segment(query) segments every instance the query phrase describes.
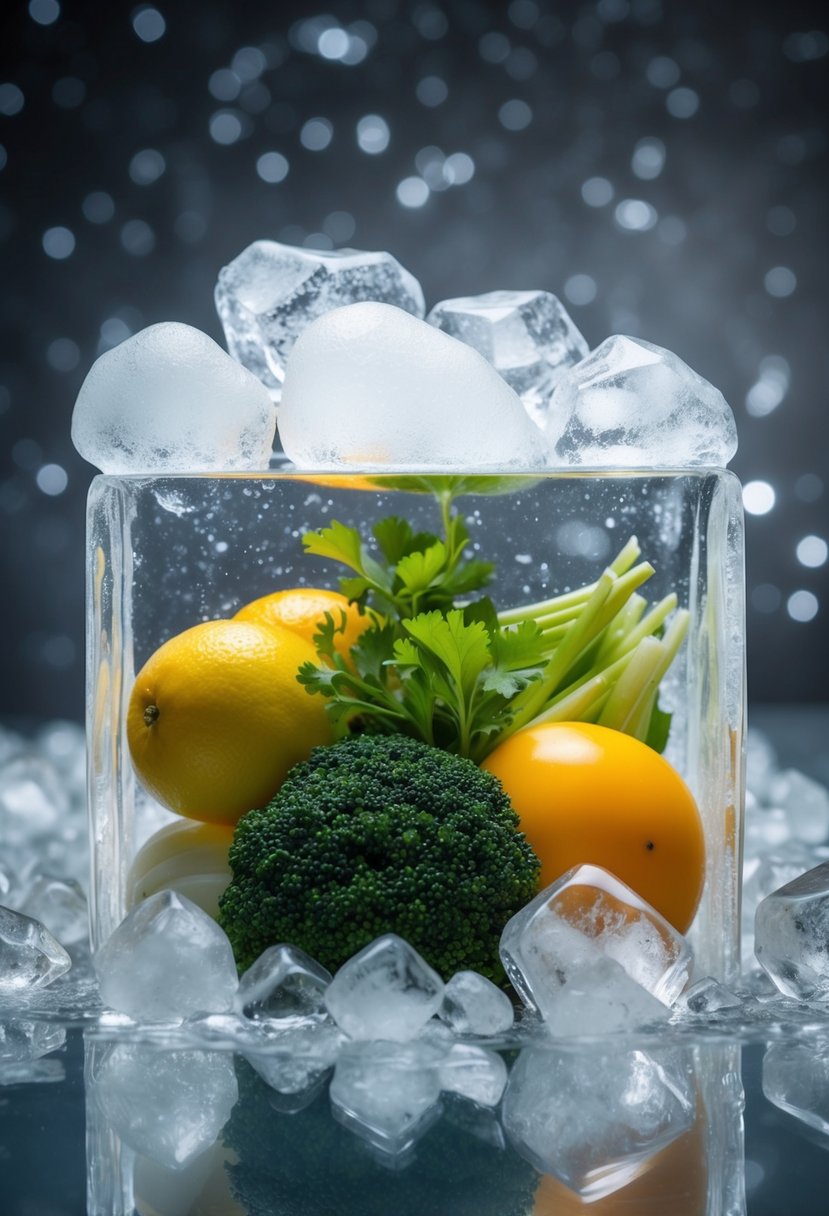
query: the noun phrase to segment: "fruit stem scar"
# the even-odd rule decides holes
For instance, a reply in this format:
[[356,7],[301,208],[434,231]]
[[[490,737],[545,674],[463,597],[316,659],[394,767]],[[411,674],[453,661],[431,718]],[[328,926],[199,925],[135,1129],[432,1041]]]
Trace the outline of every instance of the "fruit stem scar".
[[153,725],[161,715],[157,705],[151,704],[144,709],[143,718],[145,724],[149,727]]
[[648,851],[652,851],[655,847],[654,842],[650,840],[646,842],[646,848]]

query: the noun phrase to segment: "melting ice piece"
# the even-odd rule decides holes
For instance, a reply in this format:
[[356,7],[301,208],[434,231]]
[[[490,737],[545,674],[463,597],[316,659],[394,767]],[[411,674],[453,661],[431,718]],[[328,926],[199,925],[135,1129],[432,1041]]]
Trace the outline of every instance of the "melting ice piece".
[[405,1041],[414,1038],[441,1006],[445,987],[439,976],[409,944],[395,934],[387,934],[376,939],[342,966],[327,989],[325,1003],[338,1026],[353,1039],[367,1039]]
[[762,1064],[762,1087],[765,1097],[775,1105],[824,1135],[829,1137],[829,1042],[824,1035],[808,1042],[775,1043],[767,1048]]
[[823,843],[829,834],[829,790],[800,771],[788,769],[772,777],[768,790],[769,801],[784,811],[792,834],[795,838],[811,845]]
[[171,1169],[181,1168],[211,1146],[216,1140],[238,1098],[238,1090],[232,1054],[193,1050],[166,1050],[145,1044],[120,1043],[110,1046],[93,1066],[88,1098],[95,1102],[121,1140],[135,1151]]
[[829,861],[823,863],[790,882],[763,900],[758,906],[755,919],[755,954],[760,963],[780,990],[795,999],[804,1001],[829,999],[829,874]]
[[100,982],[101,1001],[105,1004],[136,1019],[155,1020],[176,1020],[200,1011],[221,1012],[231,1007],[238,982],[237,972],[230,943],[221,928],[196,905],[176,892],[165,890],[152,896],[130,913],[95,955],[94,963]]
[[489,980],[475,972],[466,970],[455,973],[447,983],[439,1015],[457,1034],[491,1036],[505,1032],[512,1026],[514,1019],[513,1007],[509,997]]
[[525,1049],[511,1070],[501,1114],[505,1130],[517,1151],[539,1169],[555,1175],[582,1198],[593,1202],[627,1185],[649,1159],[693,1125],[697,1107],[688,1052],[603,1049],[594,1046],[582,1050]]
[[47,986],[69,970],[72,964],[70,957],[64,948],[42,924],[21,913],[4,907],[0,907],[0,993],[9,994]]
[[273,241],[257,240],[220,271],[214,295],[230,353],[261,380],[278,400],[284,378],[287,358],[300,333],[312,321],[332,309],[360,301],[379,301],[391,304],[422,319],[424,312],[423,292],[417,280],[388,253],[351,250],[317,251],[283,245]]
[[533,421],[542,426],[552,389],[565,371],[588,355],[589,346],[557,297],[546,291],[496,291],[477,296],[445,300],[436,305],[426,319],[444,332],[470,345],[486,358],[521,398]]
[[247,1050],[245,1054],[251,1065],[270,1087],[281,1094],[300,1094],[315,1086],[334,1065],[344,1036],[332,1025],[313,1024],[304,1027],[294,1026],[281,1033],[277,1039],[268,1040],[264,1046],[268,1049],[259,1052]]
[[683,937],[654,909],[617,878],[598,866],[586,865],[573,868],[534,899],[508,922],[501,937],[500,954],[509,978],[525,1004],[537,1009],[555,1033],[597,1033],[663,1018],[687,982],[692,953]]
[[86,897],[79,883],[72,879],[65,879],[42,873],[33,882],[20,909],[25,914],[39,921],[64,945],[73,945],[86,939],[88,935],[88,907]]
[[553,453],[553,464],[565,466],[672,468],[694,466],[725,466],[737,449],[736,427],[732,413],[722,394],[670,351],[638,338],[614,335],[561,377],[554,390],[546,416],[546,429]]
[[185,324],[167,322],[150,326],[99,357],[90,370],[79,392],[72,419],[72,442],[84,458],[107,474],[162,472],[173,473],[267,470],[271,454],[276,422],[274,406],[259,380],[225,353],[209,336]]
[[471,1044],[455,1043],[439,1067],[441,1089],[459,1094],[484,1107],[494,1107],[500,1100],[507,1082],[507,1069],[503,1060],[496,1052]]
[[694,1014],[708,1014],[737,1009],[742,1006],[742,999],[712,977],[708,976],[701,979],[685,992],[678,1003],[682,1007]]
[[234,1009],[246,1017],[257,1020],[269,1018],[278,1019],[293,1019],[324,1015],[324,994],[332,978],[329,972],[299,948],[284,943],[267,948],[242,977],[234,1001]]
[[438,1101],[441,1087],[438,1067],[443,1053],[427,1043],[391,1043],[378,1041],[348,1044],[340,1051],[329,1092],[335,1117],[378,1148],[391,1153],[403,1153],[428,1128],[439,1113]]
[[530,420],[516,394],[478,352],[397,308],[381,303],[361,303],[338,309],[316,320],[300,336],[289,359],[279,412],[279,431],[286,453],[296,464],[308,468],[505,468],[537,468],[545,464],[546,446],[542,433]]

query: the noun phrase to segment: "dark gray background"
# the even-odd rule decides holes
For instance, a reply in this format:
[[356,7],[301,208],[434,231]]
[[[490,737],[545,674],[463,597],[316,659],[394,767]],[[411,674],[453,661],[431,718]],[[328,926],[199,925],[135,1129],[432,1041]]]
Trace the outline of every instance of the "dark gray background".
[[[14,0],[3,5],[0,80],[0,248],[3,303],[0,357],[0,500],[4,715],[82,715],[84,494],[93,471],[72,450],[68,431],[74,395],[95,355],[146,324],[178,318],[221,336],[211,300],[217,270],[254,238],[390,249],[422,281],[428,301],[498,288],[540,287],[560,293],[592,346],[612,332],[634,333],[671,348],[724,391],[737,416],[741,447],[733,466],[743,480],[768,482],[777,496],[772,511],[748,519],[749,693],[757,701],[824,700],[829,663],[825,629],[829,566],[804,567],[795,552],[806,535],[829,539],[826,498],[827,266],[826,106],[829,27],[823,5],[600,0],[596,3],[369,0],[365,3],[251,4],[157,0],[165,32],[149,43],[162,24],[141,5]],[[432,191],[422,208],[403,207],[396,187],[441,163],[434,149],[471,156],[475,175],[465,184]],[[370,156],[357,143],[357,123],[368,114],[382,116],[391,134],[386,151]],[[362,59],[353,65],[322,56],[344,40],[319,37],[339,24]],[[275,151],[288,161],[284,181],[267,183],[257,172],[258,158]],[[662,142],[665,163],[657,176],[643,176],[642,139]],[[804,590],[817,598],[817,613],[808,621],[792,619],[789,597]],[[313,151],[305,123],[322,118],[332,125],[330,144]],[[54,228],[72,232],[72,255],[57,260],[44,251],[69,240]],[[594,178],[611,183],[613,200],[591,207],[601,191]],[[642,215],[645,230],[624,226]]]

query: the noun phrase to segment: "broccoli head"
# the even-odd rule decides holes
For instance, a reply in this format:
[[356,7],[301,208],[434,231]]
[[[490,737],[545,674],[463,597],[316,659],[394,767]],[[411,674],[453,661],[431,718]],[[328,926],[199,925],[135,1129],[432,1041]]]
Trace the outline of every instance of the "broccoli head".
[[504,923],[537,893],[540,862],[518,827],[518,818],[497,779],[468,760],[400,735],[364,735],[315,749],[308,760],[295,766],[267,807],[249,812],[238,824],[229,856],[233,879],[220,900],[219,921],[231,941],[240,971],[248,968],[266,948],[281,941],[300,946],[332,972],[379,935],[393,931],[412,944],[445,979],[461,968],[473,969],[501,984],[506,981],[497,950]]

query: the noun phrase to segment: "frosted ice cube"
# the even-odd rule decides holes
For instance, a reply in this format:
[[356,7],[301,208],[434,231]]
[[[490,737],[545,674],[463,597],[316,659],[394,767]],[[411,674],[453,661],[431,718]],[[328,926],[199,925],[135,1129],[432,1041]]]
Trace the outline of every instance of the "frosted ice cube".
[[225,353],[209,336],[185,324],[166,322],[146,328],[99,357],[90,370],[79,392],[72,419],[72,442],[84,458],[107,474],[218,472],[268,469],[276,423],[274,406],[259,380]]
[[508,996],[485,977],[473,971],[464,970],[457,973],[447,982],[439,1015],[457,1034],[490,1036],[502,1033],[510,1029],[515,1019],[512,1004]]
[[755,919],[755,953],[758,960],[780,990],[787,995],[803,1001],[829,1000],[829,860],[788,883],[762,901],[758,906]]
[[344,1036],[335,1026],[318,1023],[304,1026],[297,1025],[286,1030],[270,1043],[270,1050],[254,1051],[249,1050],[244,1053],[252,1066],[271,1088],[282,1094],[298,1094],[316,1086],[323,1077],[335,1064]]
[[791,840],[791,828],[788,818],[782,808],[774,807],[761,807],[756,809],[747,818],[745,833],[744,856],[746,860],[761,858],[772,852],[777,852]]
[[72,879],[63,879],[49,874],[40,874],[31,885],[25,899],[21,905],[20,911],[40,922],[65,946],[76,944],[88,938],[88,906],[85,894],[77,881]]
[[69,813],[70,803],[65,782],[49,760],[34,754],[24,754],[13,758],[0,768],[0,836],[6,848],[19,848],[28,846],[40,837],[53,832]]
[[825,1036],[805,1042],[775,1043],[767,1048],[762,1065],[762,1087],[765,1097],[775,1105],[824,1135],[829,1137],[829,1043]]
[[234,1009],[246,1017],[258,1020],[266,1018],[283,1019],[307,1018],[312,1015],[322,1016],[325,1012],[323,998],[331,977],[329,972],[299,948],[284,943],[267,948],[242,977],[234,1001]]
[[508,1137],[518,1152],[544,1173],[551,1173],[590,1203],[623,1188],[642,1169],[642,1164],[692,1126],[697,1108],[689,1058],[681,1052],[608,1049],[593,1046],[588,1050],[529,1049],[522,1051],[511,1071],[502,1107],[502,1121]]
[[547,451],[541,431],[529,419],[518,397],[483,357],[469,347],[393,306],[377,303],[361,303],[338,309],[314,321],[299,338],[288,361],[279,414],[279,431],[286,453],[296,464],[309,468],[488,468],[541,467]]
[[129,914],[95,955],[94,962],[99,979],[102,1003],[138,1019],[155,1020],[176,1020],[199,1011],[222,1012],[231,1006],[237,986],[237,972],[230,943],[221,928],[196,905],[176,892],[166,890],[153,895]]
[[161,1050],[146,1044],[119,1043],[112,1046],[93,1071],[88,1099],[94,1101],[120,1139],[132,1149],[171,1169],[180,1168],[208,1149],[216,1140],[238,1098],[238,1088],[231,1054],[193,1050]]
[[554,390],[546,416],[546,428],[556,464],[565,466],[675,468],[694,466],[725,466],[735,453],[737,445],[736,427],[732,413],[722,394],[671,352],[638,338],[614,335],[562,376]]
[[684,938],[654,909],[617,878],[598,866],[586,865],[573,868],[531,901],[506,924],[500,943],[501,958],[513,986],[527,1005],[538,1010],[547,1023],[557,1022],[560,1033],[571,1033],[572,1019],[578,1017],[577,991],[591,1026],[590,1034],[609,1029],[662,1017],[686,984],[692,955]]
[[797,878],[811,868],[812,860],[810,851],[801,842],[789,841],[760,858],[748,862],[744,867],[744,875],[742,905],[742,932],[750,938],[749,955],[753,950],[753,941],[755,914],[760,902],[778,889]]
[[346,1044],[340,1052],[329,1090],[334,1116],[377,1147],[392,1153],[401,1153],[410,1147],[439,1114],[438,1101],[441,1087],[438,1068],[443,1052],[425,1043],[391,1043],[378,1041]]
[[319,251],[293,247],[262,239],[250,245],[220,272],[214,295],[230,353],[261,380],[278,400],[285,375],[286,360],[299,336],[308,324],[330,310],[361,301],[381,301],[395,306],[422,319],[424,312],[423,292],[417,280],[388,253],[351,250]]
[[811,845],[822,844],[829,834],[829,790],[800,771],[788,769],[772,777],[768,789],[769,800],[784,811],[792,834],[795,838]]
[[445,333],[470,345],[488,360],[521,398],[532,420],[542,426],[552,389],[565,371],[585,357],[590,350],[587,343],[556,296],[546,291],[506,291],[502,290],[471,297],[456,298],[440,302],[429,313],[427,320]]
[[21,913],[4,907],[0,907],[0,993],[9,994],[47,986],[69,970],[72,964],[70,957],[64,948],[42,924]]
[[500,1100],[507,1082],[507,1069],[503,1060],[496,1052],[471,1044],[458,1043],[453,1045],[445,1059],[440,1063],[439,1072],[441,1089],[459,1094],[481,1106],[494,1107]]
[[336,1022],[351,1038],[405,1041],[414,1038],[441,1006],[445,986],[438,975],[406,941],[394,934],[387,934],[376,939],[342,966],[327,989],[325,1001],[328,1010]]
[[709,975],[699,980],[686,991],[679,1000],[678,1005],[693,1014],[709,1014],[742,1008],[742,999]]

